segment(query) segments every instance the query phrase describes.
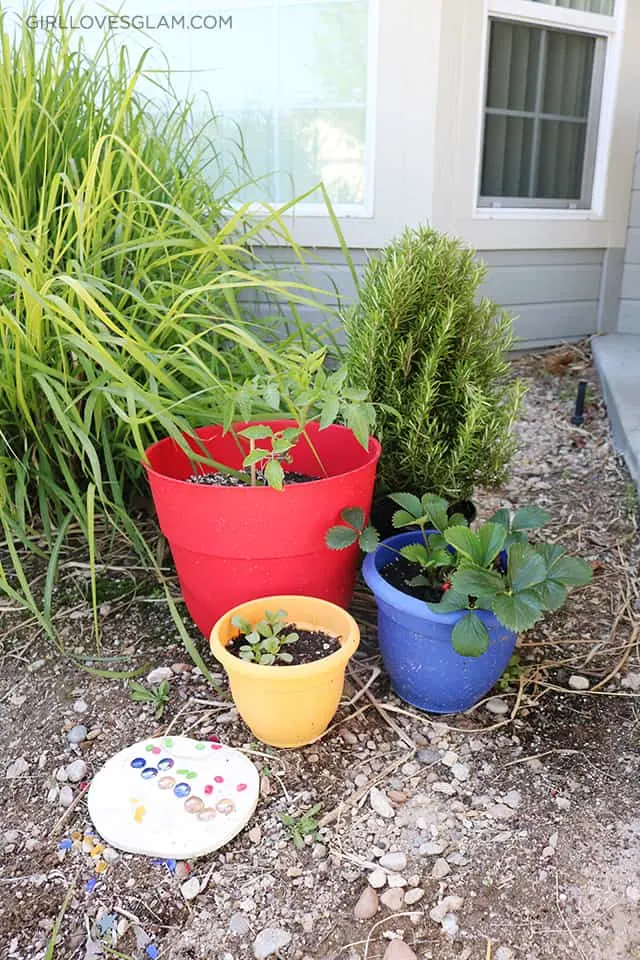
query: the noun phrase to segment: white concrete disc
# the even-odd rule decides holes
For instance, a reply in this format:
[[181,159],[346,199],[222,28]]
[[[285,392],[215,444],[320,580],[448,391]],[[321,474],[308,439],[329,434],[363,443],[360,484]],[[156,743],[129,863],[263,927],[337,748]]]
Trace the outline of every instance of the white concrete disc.
[[162,858],[186,859],[205,855],[225,845],[244,828],[254,812],[259,796],[259,774],[252,762],[239,751],[216,742],[198,741],[184,736],[146,739],[123,750],[108,760],[93,779],[88,794],[88,807],[95,829],[108,844],[123,851]]

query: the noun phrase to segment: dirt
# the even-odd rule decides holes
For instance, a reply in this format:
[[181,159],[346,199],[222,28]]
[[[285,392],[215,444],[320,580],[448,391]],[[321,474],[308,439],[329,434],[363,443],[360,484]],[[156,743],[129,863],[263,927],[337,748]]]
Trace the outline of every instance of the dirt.
[[[321,631],[317,631],[299,628],[295,623],[289,623],[284,625],[280,632],[282,636],[286,637],[293,633],[296,637],[295,641],[283,645],[281,652],[287,654],[291,659],[284,660],[278,655],[273,665],[282,667],[299,665],[311,663],[324,658],[340,650],[340,639]],[[240,658],[242,648],[247,645],[246,634],[241,634],[227,645],[227,651]]]
[[409,561],[405,557],[400,557],[383,566],[379,573],[389,584],[408,596],[431,603],[440,603],[443,591],[442,586],[434,586],[427,584],[416,584],[411,582],[414,578],[425,575],[419,564]]
[[[234,475],[217,472],[201,473],[194,474],[187,478],[185,482],[201,485],[220,487],[240,487],[247,486],[251,481],[250,470],[245,470],[246,480]],[[313,476],[293,471],[285,472],[284,485],[312,482],[318,480],[318,476]],[[267,483],[263,470],[259,468],[256,472],[256,485],[266,487]]]
[[[519,359],[513,366],[530,387],[517,428],[521,441],[511,478],[500,491],[475,491],[482,520],[504,505],[540,504],[553,516],[547,534],[594,565],[594,583],[520,639],[517,662],[494,692],[508,712],[493,714],[485,702],[463,715],[437,719],[406,706],[391,693],[377,654],[374,603],[360,584],[351,607],[362,628],[362,644],[350,670],[339,713],[323,739],[301,750],[277,751],[256,742],[238,716],[203,639],[188,628],[219,689],[191,666],[163,597],[122,546],[101,558],[100,648],[88,599],[88,563],[81,551],[64,553],[56,600],[59,651],[12,601],[0,597],[0,956],[9,960],[43,960],[65,897],[69,897],[51,960],[93,960],[99,956],[157,960],[253,960],[258,935],[273,927],[284,937],[275,955],[286,960],[380,960],[393,937],[402,937],[421,960],[640,960],[640,611],[637,501],[627,473],[610,446],[604,409],[586,348],[571,348],[571,357],[554,376],[553,352]],[[227,848],[186,865],[121,854],[98,875],[94,840],[81,843],[90,828],[84,787],[108,757],[139,738],[168,732],[221,740],[246,751],[261,772],[261,799],[251,823]],[[378,891],[423,891],[416,903],[380,908],[369,920],[354,920],[353,908],[383,854],[396,851],[407,865],[385,876],[405,885]],[[106,679],[87,670],[128,671],[158,668],[171,667],[169,708],[156,720],[153,706],[133,702],[124,679]],[[57,773],[76,758],[87,762],[85,781],[70,784],[75,804],[66,811],[59,804]],[[300,821],[317,803],[323,806],[297,850],[283,814]],[[584,425],[570,425],[578,381],[589,381]],[[460,897],[444,925],[430,914],[447,895]],[[181,885],[194,876],[203,884],[198,897],[186,900]],[[88,738],[73,747],[66,733],[81,723]],[[382,817],[376,790],[381,791],[392,812]],[[33,589],[42,587],[42,569],[33,569]],[[574,690],[576,676],[590,689]]]

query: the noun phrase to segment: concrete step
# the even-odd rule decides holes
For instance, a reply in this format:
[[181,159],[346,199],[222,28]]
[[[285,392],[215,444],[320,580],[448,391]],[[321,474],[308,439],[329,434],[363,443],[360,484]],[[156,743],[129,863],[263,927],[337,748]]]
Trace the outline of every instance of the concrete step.
[[640,493],[640,335],[626,334],[612,334],[593,338],[592,347],[595,363],[600,377],[609,418],[613,442],[617,450],[623,455]]

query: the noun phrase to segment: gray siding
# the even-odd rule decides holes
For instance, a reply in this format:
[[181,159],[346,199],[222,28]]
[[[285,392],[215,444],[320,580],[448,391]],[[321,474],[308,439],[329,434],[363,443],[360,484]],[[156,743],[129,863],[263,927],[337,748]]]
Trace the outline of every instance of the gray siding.
[[[583,337],[601,329],[600,302],[605,251],[598,249],[577,250],[487,251],[478,255],[488,266],[487,278],[481,289],[481,293],[492,298],[515,316],[515,331],[519,347],[540,346]],[[270,249],[270,256],[276,266],[281,279],[297,277],[325,293],[313,295],[320,301],[329,304],[341,303],[346,307],[355,297],[355,286],[350,271],[340,250],[318,249],[308,251],[308,268],[304,271],[292,262],[290,252],[284,249]],[[308,306],[301,306],[300,313],[303,318],[316,323],[322,316],[321,312]],[[360,274],[367,260],[367,251],[353,250],[350,254]]]
[[627,234],[618,318],[618,332],[623,333],[633,333],[640,334],[640,151],[636,158],[630,207],[629,224]]

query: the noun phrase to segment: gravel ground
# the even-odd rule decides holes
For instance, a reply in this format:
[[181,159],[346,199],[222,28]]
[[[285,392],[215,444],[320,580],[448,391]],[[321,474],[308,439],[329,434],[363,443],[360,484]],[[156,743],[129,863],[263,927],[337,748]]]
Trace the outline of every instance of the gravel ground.
[[[358,588],[353,609],[363,628],[363,645],[350,673],[337,720],[320,742],[297,751],[276,751],[252,741],[229,700],[223,678],[216,693],[189,663],[163,601],[125,558],[116,558],[100,583],[102,655],[93,667],[143,670],[154,683],[169,676],[169,704],[160,720],[148,705],[132,702],[126,681],[100,678],[82,669],[77,658],[94,648],[84,557],[67,555],[57,596],[61,640],[70,656],[61,657],[8,602],[0,600],[0,943],[6,960],[86,960],[113,956],[135,960],[247,960],[272,956],[292,960],[640,960],[639,600],[636,501],[630,479],[608,443],[606,418],[586,346],[521,357],[513,366],[529,387],[518,429],[521,442],[510,481],[499,491],[478,495],[483,518],[500,505],[539,504],[550,510],[550,535],[593,563],[594,585],[573,595],[567,607],[519,640],[518,662],[492,696],[465,715],[437,719],[406,706],[390,693],[376,654],[374,608],[365,588]],[[108,756],[138,739],[166,731],[204,738],[212,735],[246,751],[261,771],[261,799],[249,827],[221,852],[190,863],[161,863],[100,848],[87,816],[86,785]],[[587,416],[581,428],[569,423],[578,380],[589,381]],[[321,803],[297,849],[282,814],[300,818]],[[54,925],[64,903],[65,910],[56,939]]]

